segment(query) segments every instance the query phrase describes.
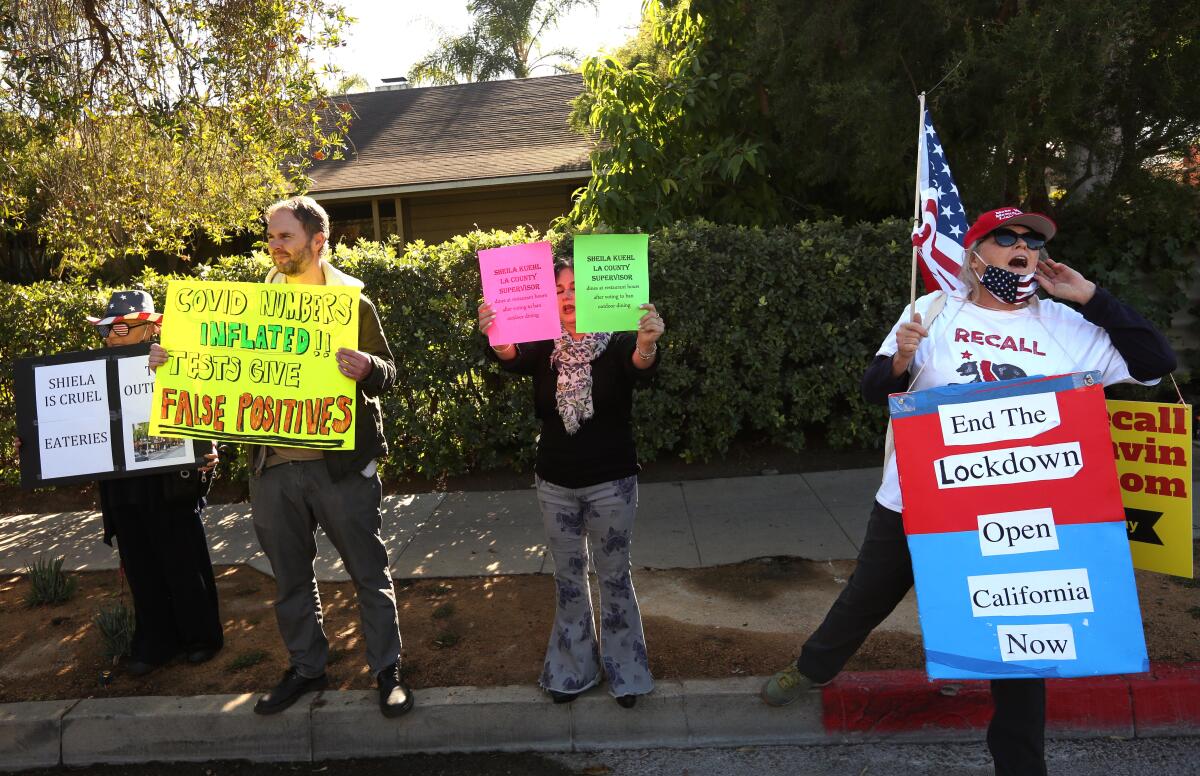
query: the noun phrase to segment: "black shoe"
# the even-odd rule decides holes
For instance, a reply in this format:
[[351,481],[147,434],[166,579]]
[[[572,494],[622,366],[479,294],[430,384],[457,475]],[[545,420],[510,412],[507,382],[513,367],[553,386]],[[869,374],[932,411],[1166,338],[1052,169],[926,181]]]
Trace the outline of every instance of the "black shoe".
[[309,678],[301,676],[294,667],[289,667],[285,672],[281,681],[270,691],[261,697],[254,706],[254,712],[263,715],[278,713],[289,707],[304,693],[323,690],[327,685],[327,676],[323,674],[314,678]]
[[220,648],[202,648],[189,651],[186,656],[187,662],[191,664],[199,664],[207,662],[217,655]]
[[125,673],[135,677],[141,677],[146,675],[161,667],[161,663],[151,663],[144,661],[130,658],[122,663]]
[[551,690],[546,690],[555,704],[563,704],[572,702],[582,694],[580,693],[567,693]]
[[624,708],[632,708],[636,705],[637,699],[637,695],[627,695],[616,697],[617,704]]
[[405,685],[401,678],[398,663],[381,671],[377,676],[377,682],[380,710],[385,717],[392,718],[398,717],[408,712],[413,708],[415,701],[414,697],[409,687]]

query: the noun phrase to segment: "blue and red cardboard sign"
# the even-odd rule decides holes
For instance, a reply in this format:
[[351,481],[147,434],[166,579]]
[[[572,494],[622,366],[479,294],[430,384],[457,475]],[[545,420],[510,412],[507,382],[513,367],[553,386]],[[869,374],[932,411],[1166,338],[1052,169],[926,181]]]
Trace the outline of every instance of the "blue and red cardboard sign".
[[1148,661],[1103,391],[1096,372],[957,385],[891,396],[890,405],[904,506],[903,521],[911,554],[929,677],[974,679],[1084,676],[1147,671]]

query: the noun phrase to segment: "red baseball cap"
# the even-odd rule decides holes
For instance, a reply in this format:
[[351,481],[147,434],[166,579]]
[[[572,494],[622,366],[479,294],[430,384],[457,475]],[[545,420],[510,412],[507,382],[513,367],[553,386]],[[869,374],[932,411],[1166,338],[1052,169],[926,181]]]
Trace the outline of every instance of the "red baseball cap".
[[982,239],[999,227],[1009,225],[1022,225],[1043,235],[1047,241],[1055,235],[1058,226],[1047,216],[1037,213],[1027,213],[1012,207],[1004,207],[984,213],[978,217],[965,234],[963,245],[967,247]]

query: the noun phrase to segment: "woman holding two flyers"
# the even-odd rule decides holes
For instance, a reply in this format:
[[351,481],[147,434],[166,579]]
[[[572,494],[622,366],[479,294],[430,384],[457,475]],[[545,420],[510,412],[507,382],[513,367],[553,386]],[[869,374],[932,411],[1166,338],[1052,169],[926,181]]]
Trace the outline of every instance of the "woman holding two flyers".
[[[576,330],[575,272],[572,259],[563,257],[553,263],[561,334],[552,340],[494,346],[492,352],[504,370],[533,377],[534,408],[541,425],[535,467],[538,498],[554,564],[558,606],[539,684],[559,703],[569,702],[605,678],[617,702],[628,709],[653,688],[640,615],[631,578],[630,551],[637,500],[637,462],[631,419],[633,389],[653,378],[660,358],[658,342],[665,328],[653,304],[645,304],[635,332],[581,333]],[[596,635],[588,580],[589,536],[600,584],[601,631]],[[478,309],[479,330],[485,334],[496,324],[496,310],[486,300]]]
[[[981,215],[965,234],[966,254],[960,277],[965,289],[948,295],[938,292],[917,299],[915,317],[907,309],[886,338],[864,376],[861,390],[869,401],[885,403],[889,394],[956,384],[1096,370],[1105,385],[1126,382],[1154,383],[1175,368],[1175,358],[1165,338],[1138,314],[1068,266],[1051,260],[1042,246],[1055,235],[1056,225],[1046,216],[1003,207]],[[784,705],[834,678],[875,627],[886,618],[914,584],[911,560],[901,516],[903,505],[895,455],[888,460],[853,575],[815,633],[804,644],[799,658],[764,684],[761,698],[770,705]],[[986,736],[997,774],[1044,774],[1045,685],[1042,679],[992,680],[991,686],[995,711]],[[1054,300],[1038,300],[1034,294],[1039,286],[1054,298],[1078,304],[1078,311]]]

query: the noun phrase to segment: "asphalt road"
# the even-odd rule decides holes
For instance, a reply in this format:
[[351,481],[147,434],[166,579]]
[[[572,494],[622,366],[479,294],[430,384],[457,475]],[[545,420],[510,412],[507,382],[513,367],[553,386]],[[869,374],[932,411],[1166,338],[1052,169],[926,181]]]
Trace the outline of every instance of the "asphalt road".
[[[742,774],[804,776],[989,776],[993,772],[983,743],[957,744],[857,745],[676,750],[631,750],[568,754],[512,754],[414,755],[392,758],[285,764],[246,763],[162,764],[51,769],[25,772],[31,775],[66,774],[77,776],[356,776],[738,776]],[[1200,737],[1166,739],[1053,741],[1048,749],[1049,773],[1059,776],[1200,776]]]
[[[617,776],[738,776],[742,774],[802,776],[990,776],[993,772],[985,745],[981,743],[783,747],[745,747],[737,749],[612,751],[589,755],[580,754],[552,756],[558,762],[569,767],[574,774],[611,774]],[[1200,776],[1200,737],[1167,739],[1052,741],[1047,751],[1048,771],[1051,776]]]

